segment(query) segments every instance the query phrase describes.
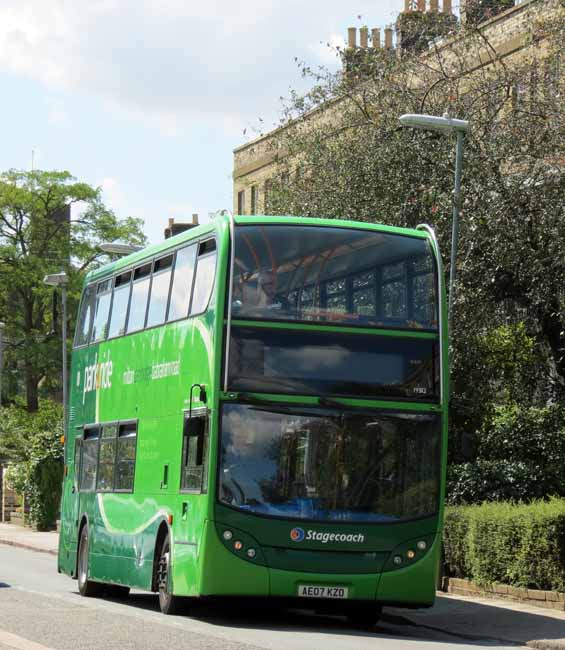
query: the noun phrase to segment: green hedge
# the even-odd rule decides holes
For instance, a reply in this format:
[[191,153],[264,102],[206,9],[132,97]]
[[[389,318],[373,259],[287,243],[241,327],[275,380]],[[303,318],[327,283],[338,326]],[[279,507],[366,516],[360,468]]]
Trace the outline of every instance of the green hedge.
[[500,583],[514,586],[565,592],[565,498],[554,498],[548,501],[538,501],[527,504],[516,504],[505,502],[493,503],[471,506],[454,506],[446,508],[444,532],[445,569],[448,576],[470,579],[480,585]]

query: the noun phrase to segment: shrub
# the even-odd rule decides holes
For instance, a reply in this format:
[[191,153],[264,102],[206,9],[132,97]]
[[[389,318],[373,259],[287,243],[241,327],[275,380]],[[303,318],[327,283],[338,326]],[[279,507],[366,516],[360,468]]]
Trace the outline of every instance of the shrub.
[[444,535],[445,562],[448,575],[470,579],[481,585],[500,583],[529,588],[553,590],[565,592],[565,498],[554,498],[548,501],[537,501],[529,504],[499,503],[487,503],[477,506],[459,506],[446,508]]
[[40,403],[40,410],[35,413],[29,413],[23,409],[15,407],[0,409],[0,454],[11,462],[8,478],[15,489],[25,495],[30,507],[29,519],[40,531],[54,527],[59,508],[63,470],[63,447],[61,443],[61,436],[63,432],[62,419],[62,407],[54,402],[45,401]]
[[565,497],[565,408],[557,404],[539,408],[526,408],[511,404],[497,408],[478,434],[478,456],[476,461],[451,466],[448,475],[448,502],[454,504],[465,504],[496,500],[525,500],[555,496]]

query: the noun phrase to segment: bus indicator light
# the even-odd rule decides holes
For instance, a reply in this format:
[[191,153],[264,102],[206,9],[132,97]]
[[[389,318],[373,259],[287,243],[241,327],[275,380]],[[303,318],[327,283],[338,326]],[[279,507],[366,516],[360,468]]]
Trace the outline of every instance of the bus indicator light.
[[408,559],[413,560],[416,554],[415,551],[410,549],[410,550],[407,551],[407,555]]
[[234,542],[234,548],[237,552],[238,551],[242,550],[243,546],[243,543],[240,541],[238,540]]

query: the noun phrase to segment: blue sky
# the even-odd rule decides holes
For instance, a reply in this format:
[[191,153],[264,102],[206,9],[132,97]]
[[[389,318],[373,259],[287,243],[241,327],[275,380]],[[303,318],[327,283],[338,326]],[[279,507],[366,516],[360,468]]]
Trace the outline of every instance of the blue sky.
[[335,57],[325,43],[338,44],[346,35],[348,26],[383,27],[393,22],[404,4],[403,0],[290,0],[275,2],[268,0],[210,0],[201,3],[185,0],[0,0],[0,83],[2,87],[0,169],[30,169],[33,148],[37,168],[67,170],[81,180],[103,188],[105,203],[120,216],[141,216],[150,241],[159,241],[169,216],[181,222],[195,212],[205,221],[209,212],[232,205],[232,150],[252,137],[261,117],[267,125],[275,123],[281,108],[280,97],[288,95],[289,88],[300,88],[302,84],[294,57],[315,65],[336,66]]

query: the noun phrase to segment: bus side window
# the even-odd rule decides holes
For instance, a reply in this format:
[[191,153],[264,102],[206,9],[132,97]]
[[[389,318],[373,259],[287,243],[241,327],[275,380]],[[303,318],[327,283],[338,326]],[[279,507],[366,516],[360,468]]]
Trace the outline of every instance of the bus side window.
[[128,422],[126,423],[120,423],[118,432],[115,475],[114,490],[122,492],[133,492],[135,469],[137,433],[137,422]]
[[97,290],[95,316],[90,340],[96,342],[106,338],[108,319],[110,309],[112,294],[111,280],[107,280],[98,284]]
[[132,272],[128,271],[120,275],[115,278],[112,306],[108,330],[108,338],[124,335],[125,328],[129,298],[130,293]]
[[169,297],[170,285],[172,270],[173,256],[169,255],[154,262],[151,290],[146,326],[149,327],[162,324],[165,320]]
[[91,491],[95,489],[97,468],[99,440],[99,425],[89,426],[84,428],[80,468],[79,490],[83,491]]
[[181,490],[186,490],[200,492],[205,492],[207,488],[207,477],[206,466],[207,462],[208,432],[208,418],[207,414],[199,415],[192,413],[192,417],[186,416],[184,421],[183,442],[181,472]]
[[93,321],[96,293],[96,285],[88,285],[84,291],[81,303],[78,321],[77,322],[74,345],[77,347],[88,344]]
[[114,486],[114,478],[116,454],[116,436],[118,429],[117,424],[102,424],[102,432],[98,459],[97,486],[97,491],[112,491]]
[[151,278],[151,262],[135,269],[133,277],[133,281],[127,328],[127,332],[134,332],[143,329],[145,321]]
[[194,244],[178,250],[176,255],[168,316],[166,321],[173,321],[178,319],[187,317],[189,308],[192,289],[194,268],[197,246]]
[[192,303],[190,312],[191,316],[205,312],[208,306],[214,285],[216,262],[216,243],[214,239],[210,239],[200,243],[199,247]]

